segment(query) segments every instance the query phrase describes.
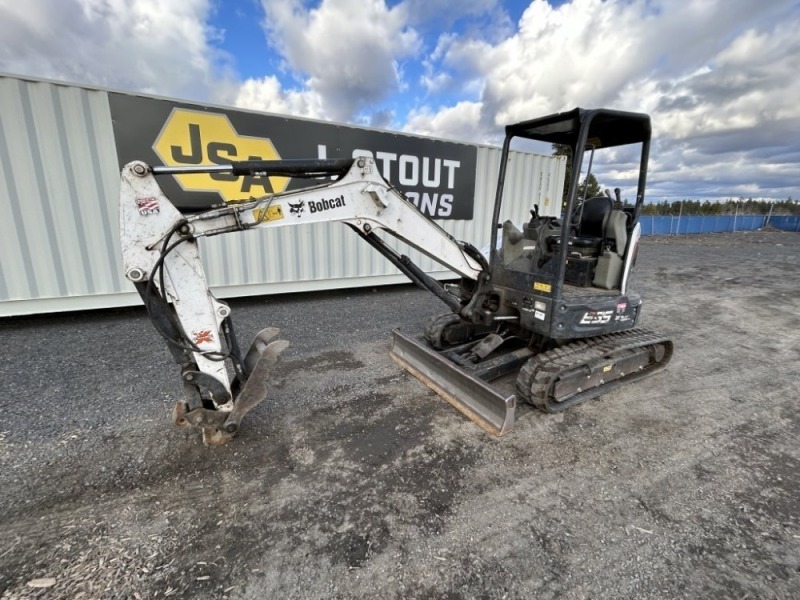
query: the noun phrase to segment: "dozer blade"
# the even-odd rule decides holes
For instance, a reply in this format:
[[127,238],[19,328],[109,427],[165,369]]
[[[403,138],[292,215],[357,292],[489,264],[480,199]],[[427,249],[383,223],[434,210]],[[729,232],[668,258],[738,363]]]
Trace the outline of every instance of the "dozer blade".
[[496,436],[503,436],[513,429],[515,419],[516,395],[498,391],[485,381],[466,369],[454,363],[430,347],[423,338],[414,338],[404,335],[397,329],[392,332],[393,340],[390,356],[404,368],[441,396],[475,423]]

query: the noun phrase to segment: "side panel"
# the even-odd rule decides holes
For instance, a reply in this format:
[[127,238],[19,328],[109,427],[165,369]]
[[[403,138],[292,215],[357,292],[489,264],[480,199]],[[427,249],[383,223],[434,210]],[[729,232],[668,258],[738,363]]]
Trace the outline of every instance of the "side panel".
[[551,322],[551,337],[566,339],[586,338],[634,328],[640,316],[641,298],[637,293],[627,295],[590,297],[561,302],[555,309],[554,317]]

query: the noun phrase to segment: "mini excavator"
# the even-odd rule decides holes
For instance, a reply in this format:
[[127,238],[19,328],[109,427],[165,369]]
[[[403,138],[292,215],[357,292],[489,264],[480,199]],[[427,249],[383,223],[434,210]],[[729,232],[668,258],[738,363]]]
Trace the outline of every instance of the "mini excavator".
[[[457,240],[428,218],[380,175],[372,158],[316,160],[242,161],[225,165],[151,166],[137,160],[126,165],[121,173],[120,216],[124,271],[143,299],[150,318],[180,368],[184,394],[172,410],[175,426],[199,428],[207,445],[225,444],[235,436],[246,413],[267,397],[269,377],[289,343],[278,338],[279,330],[271,327],[260,331],[245,354],[235,336],[229,305],[210,294],[196,242],[201,237],[308,223],[339,221],[349,227],[417,285],[435,294],[450,310],[431,320],[420,336],[393,331],[391,357],[487,431],[500,436],[512,431],[518,399],[552,414],[664,369],[673,354],[673,342],[663,335],[637,328],[642,306],[641,297],[628,288],[641,233],[639,217],[644,199],[651,130],[648,115],[605,109],[576,109],[507,126],[502,150],[489,249],[485,254],[469,243]],[[566,146],[571,150],[572,166],[564,201],[531,206],[530,220],[520,226],[499,220],[512,141],[519,138]],[[196,214],[182,214],[165,196],[156,180],[163,175],[211,173],[312,178],[312,186],[227,205]],[[588,156],[587,178],[596,150],[632,145],[638,148],[638,177],[635,202],[625,206],[619,192],[587,198],[579,176]],[[455,283],[439,283],[376,234],[381,229],[453,271]]]

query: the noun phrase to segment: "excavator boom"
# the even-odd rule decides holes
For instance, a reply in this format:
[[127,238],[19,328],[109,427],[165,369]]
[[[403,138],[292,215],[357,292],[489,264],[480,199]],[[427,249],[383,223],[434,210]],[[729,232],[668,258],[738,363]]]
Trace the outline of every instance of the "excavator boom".
[[[121,242],[125,274],[142,296],[155,327],[164,338],[181,369],[185,398],[176,405],[173,416],[176,425],[200,427],[208,444],[226,443],[236,432],[244,414],[265,398],[267,390],[264,380],[289,342],[277,340],[278,330],[267,327],[257,337],[247,354],[243,356],[234,337],[229,306],[215,298],[209,289],[197,246],[197,238],[249,230],[334,221],[345,223],[391,261],[414,282],[438,295],[454,312],[461,308],[459,300],[374,233],[378,230],[386,231],[454,272],[458,277],[475,281],[488,266],[475,248],[456,240],[418,210],[381,177],[371,157],[351,160],[309,161],[249,161],[224,165],[189,167],[151,167],[141,162],[133,162],[122,168],[120,200]],[[322,177],[319,184],[296,191],[235,203],[194,215],[183,215],[164,195],[155,176],[208,171],[247,174]],[[225,362],[229,360],[233,363],[233,381]],[[340,176],[331,182],[331,174]]]
[[[262,330],[246,353],[241,351],[234,333],[230,307],[210,293],[197,247],[197,238],[245,231],[333,221],[344,223],[415,283],[433,293],[449,307],[449,313],[432,319],[420,337],[394,331],[391,357],[487,431],[502,436],[513,428],[518,399],[552,414],[664,369],[673,354],[673,343],[668,337],[637,328],[643,299],[628,286],[641,234],[639,219],[644,196],[651,132],[649,115],[604,109],[576,109],[508,126],[501,157],[488,258],[470,244],[458,241],[421,213],[379,174],[373,159],[246,161],[222,165],[166,167],[133,162],[123,168],[120,197],[121,239],[125,273],[141,294],[153,323],[180,366],[184,392],[173,413],[175,425],[201,428],[207,444],[223,444],[235,435],[245,414],[266,397],[269,376],[287,345],[275,327]],[[512,139],[516,137],[564,146],[571,152],[572,173],[563,199],[538,198],[528,189],[524,200],[530,203],[532,218],[521,226],[499,220]],[[308,187],[233,203],[198,214],[182,214],[163,193],[155,177],[207,172],[314,179]],[[639,150],[635,202],[626,206],[619,192],[588,198],[578,179],[585,154],[587,181],[596,152],[630,145]],[[452,271],[459,284],[442,286],[376,234],[378,229],[398,239]]]

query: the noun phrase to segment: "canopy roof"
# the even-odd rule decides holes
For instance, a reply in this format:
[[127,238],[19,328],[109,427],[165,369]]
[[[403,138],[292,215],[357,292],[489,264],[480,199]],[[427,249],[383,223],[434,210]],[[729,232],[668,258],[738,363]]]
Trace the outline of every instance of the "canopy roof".
[[575,146],[578,140],[582,123],[589,126],[587,142],[598,148],[618,146],[646,141],[650,139],[651,131],[650,118],[646,114],[603,109],[586,109],[576,108],[569,111],[506,126],[506,134],[556,144]]

